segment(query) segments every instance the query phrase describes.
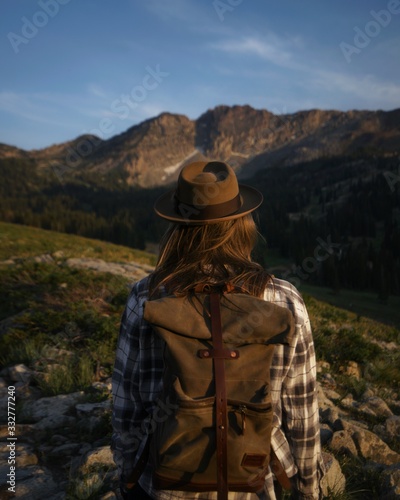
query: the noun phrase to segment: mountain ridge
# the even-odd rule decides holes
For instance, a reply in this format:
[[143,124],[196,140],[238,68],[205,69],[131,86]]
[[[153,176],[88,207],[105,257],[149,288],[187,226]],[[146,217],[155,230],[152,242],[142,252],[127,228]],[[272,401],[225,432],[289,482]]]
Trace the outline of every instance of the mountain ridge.
[[12,146],[0,144],[0,158],[9,157],[33,159],[41,171],[46,172],[50,169],[61,172],[63,178],[79,176],[86,172],[102,176],[117,175],[127,184],[144,188],[162,186],[174,181],[181,167],[188,161],[216,159],[229,162],[242,178],[251,177],[255,172],[271,166],[296,164],[329,156],[343,156],[365,150],[392,155],[400,154],[400,108],[389,111],[350,110],[345,111],[313,109],[278,115],[264,109],[255,109],[248,105],[220,106],[208,110],[194,120],[184,115],[165,112],[130,127],[125,131],[106,140],[90,134],[80,136],[72,140],[37,150],[26,151]]

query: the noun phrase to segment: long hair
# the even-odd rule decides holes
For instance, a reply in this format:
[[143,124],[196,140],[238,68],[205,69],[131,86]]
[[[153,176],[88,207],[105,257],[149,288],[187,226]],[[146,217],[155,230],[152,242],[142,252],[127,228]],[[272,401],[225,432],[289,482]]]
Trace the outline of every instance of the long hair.
[[162,286],[170,293],[174,293],[178,295],[191,294],[195,286],[210,284],[219,286],[228,283],[240,287],[247,293],[257,296],[261,296],[270,276],[260,265],[252,261],[251,254],[258,238],[258,232],[253,217],[249,215],[232,220],[203,225],[171,224],[160,242],[160,252],[156,268],[150,277],[150,296],[156,295]]

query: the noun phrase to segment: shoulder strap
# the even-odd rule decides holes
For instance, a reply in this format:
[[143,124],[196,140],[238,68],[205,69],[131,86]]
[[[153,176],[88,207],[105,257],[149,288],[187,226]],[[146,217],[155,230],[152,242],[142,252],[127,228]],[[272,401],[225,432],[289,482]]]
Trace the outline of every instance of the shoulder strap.
[[223,346],[220,307],[220,298],[218,293],[210,293],[211,330],[214,350],[213,360],[214,364],[215,387],[216,393],[216,427],[217,449],[217,473],[218,495],[218,500],[227,500],[228,496],[227,471],[227,404],[225,380],[224,351]]

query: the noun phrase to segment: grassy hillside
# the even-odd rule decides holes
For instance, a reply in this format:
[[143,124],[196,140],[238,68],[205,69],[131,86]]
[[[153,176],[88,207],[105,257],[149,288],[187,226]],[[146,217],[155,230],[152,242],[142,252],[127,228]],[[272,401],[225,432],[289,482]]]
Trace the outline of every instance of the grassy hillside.
[[[0,223],[0,279],[3,295],[6,299],[0,307],[0,320],[4,320],[0,340],[1,361],[5,364],[21,362],[33,364],[49,346],[77,351],[82,359],[93,368],[93,377],[104,364],[110,374],[120,316],[127,297],[129,283],[127,279],[121,276],[67,267],[65,263],[68,257],[82,257],[99,258],[109,262],[135,261],[150,264],[154,264],[154,256],[125,247],[86,238],[17,225]],[[337,364],[350,360],[358,361],[362,365],[374,360],[380,365],[388,361],[388,355],[382,345],[399,341],[400,332],[393,324],[398,322],[398,310],[394,304],[384,305],[373,302],[373,298],[352,292],[351,298],[342,293],[337,296],[331,295],[329,291],[315,287],[303,286],[300,291],[305,292],[319,357]],[[384,314],[383,307],[387,311],[385,324],[366,317],[370,311],[373,315]],[[349,303],[356,309],[352,312],[338,308],[327,303],[332,299],[348,309]],[[345,344],[348,348],[341,351],[334,346],[339,339],[343,344],[343,336],[347,339]],[[44,254],[54,257],[49,261],[34,258]],[[393,382],[397,385],[400,380],[400,374],[395,370]],[[397,351],[391,350],[389,356],[397,355]]]
[[142,251],[98,240],[53,231],[49,231],[29,226],[0,222],[0,260],[5,260],[14,256],[24,258],[31,256],[35,256],[47,253],[51,254],[58,251],[62,251],[65,258],[73,257],[100,258],[106,261],[134,261],[153,265],[155,262],[155,256]]
[[[0,365],[8,367],[22,362],[33,371],[33,386],[43,397],[83,390],[89,402],[110,398],[109,390],[100,395],[93,388],[93,382],[107,382],[111,375],[120,320],[131,282],[127,278],[113,274],[69,267],[66,263],[68,257],[81,257],[100,258],[109,262],[141,261],[146,264],[153,263],[153,256],[124,247],[94,240],[27,227],[0,223],[0,285],[4,299],[0,306]],[[400,331],[394,327],[336,307],[305,294],[305,298],[313,329],[318,359],[327,361],[339,384],[336,389],[342,398],[350,392],[357,399],[370,383],[379,388],[380,395],[389,401],[400,388]],[[79,439],[90,443],[100,438],[108,445],[111,432],[110,415],[106,413],[100,425]],[[361,381],[349,376],[344,369],[350,360],[357,362],[362,374]],[[360,476],[354,484],[365,489],[364,478]],[[70,498],[95,498],[88,496],[78,496],[73,491]],[[36,258],[47,254],[51,259]],[[43,437],[36,446],[42,446]],[[49,468],[53,464],[45,461]]]

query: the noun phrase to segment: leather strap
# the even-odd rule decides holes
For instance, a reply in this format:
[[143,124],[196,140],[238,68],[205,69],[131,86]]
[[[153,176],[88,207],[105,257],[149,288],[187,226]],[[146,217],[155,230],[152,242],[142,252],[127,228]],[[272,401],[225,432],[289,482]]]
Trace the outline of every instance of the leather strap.
[[[228,500],[228,475],[227,452],[227,404],[225,380],[225,373],[224,356],[213,356],[216,397],[216,427],[217,449],[217,476],[218,500]],[[218,352],[223,352],[222,332],[220,306],[220,297],[218,293],[210,293],[211,328],[213,347]]]
[[287,475],[285,470],[281,464],[274,451],[271,446],[270,461],[270,467],[280,485],[283,489],[288,491],[291,490],[291,481]]

